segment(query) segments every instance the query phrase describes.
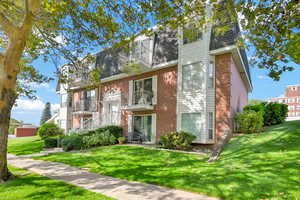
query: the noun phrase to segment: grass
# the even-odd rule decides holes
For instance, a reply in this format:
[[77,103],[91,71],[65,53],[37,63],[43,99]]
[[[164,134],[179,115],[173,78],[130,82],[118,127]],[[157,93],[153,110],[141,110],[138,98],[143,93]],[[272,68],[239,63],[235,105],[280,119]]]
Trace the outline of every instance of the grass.
[[17,155],[25,155],[29,154],[38,153],[43,150],[44,143],[43,142],[40,138],[39,136],[34,136],[32,137],[28,137],[9,139],[8,142],[8,153],[14,154]]
[[9,167],[10,169],[15,175],[26,174],[17,178],[4,183],[0,184],[0,200],[15,200],[19,199],[26,200],[35,200],[39,199],[48,200],[83,200],[112,200],[112,198],[107,197],[103,195],[88,191],[84,189],[64,183],[60,181],[53,180],[45,177],[30,173],[27,171],[11,167]]
[[127,146],[110,146],[94,148],[89,151],[77,153],[61,153],[40,157],[38,159],[63,163],[82,168],[88,168],[89,171],[123,179],[145,182],[195,192],[202,193],[227,199],[243,200],[248,199],[256,200],[261,199],[300,199],[300,121],[293,121],[268,128],[264,133],[240,136],[233,139],[226,147],[221,157],[221,159],[213,163],[207,163],[207,157],[202,157],[198,155],[149,149],[139,147]]

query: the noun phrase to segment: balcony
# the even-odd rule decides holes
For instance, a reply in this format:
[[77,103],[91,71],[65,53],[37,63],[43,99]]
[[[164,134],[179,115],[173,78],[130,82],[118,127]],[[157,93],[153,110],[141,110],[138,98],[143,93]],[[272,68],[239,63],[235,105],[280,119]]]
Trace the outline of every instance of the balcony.
[[142,41],[136,41],[132,46],[130,52],[120,52],[118,56],[120,62],[122,66],[122,71],[129,73],[132,72],[140,72],[151,68],[152,66],[152,61],[151,57],[152,53],[150,50],[150,44],[149,40],[146,40]]
[[74,103],[72,108],[73,110],[73,114],[91,114],[96,111],[97,107],[97,102],[94,100],[90,100],[87,99],[83,100],[79,101],[81,102],[76,102]]
[[134,111],[153,110],[154,109],[153,102],[153,91],[145,90],[137,90],[139,91],[135,91],[133,95],[132,104],[124,107],[121,109],[125,110]]

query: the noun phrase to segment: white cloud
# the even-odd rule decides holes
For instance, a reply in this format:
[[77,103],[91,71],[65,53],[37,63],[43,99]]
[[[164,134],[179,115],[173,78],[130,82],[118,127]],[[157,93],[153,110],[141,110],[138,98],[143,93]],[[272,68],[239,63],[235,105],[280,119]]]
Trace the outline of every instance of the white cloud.
[[21,99],[17,99],[16,104],[17,104],[13,109],[17,111],[38,111],[43,109],[44,107],[44,103],[40,100],[39,99],[35,100],[29,100]]
[[263,75],[258,75],[257,78],[263,80],[268,79],[270,77]]
[[26,80],[21,80],[20,82],[23,84],[29,85],[30,87],[37,88],[49,88],[50,87],[49,83],[40,83],[40,84],[35,82],[31,82]]
[[[19,99],[16,102],[16,106],[13,107],[13,110],[15,113],[22,114],[37,112],[41,112],[44,108],[45,107],[45,103],[39,99],[35,100]],[[51,104],[51,110],[52,114],[59,109],[60,105],[58,104]]]

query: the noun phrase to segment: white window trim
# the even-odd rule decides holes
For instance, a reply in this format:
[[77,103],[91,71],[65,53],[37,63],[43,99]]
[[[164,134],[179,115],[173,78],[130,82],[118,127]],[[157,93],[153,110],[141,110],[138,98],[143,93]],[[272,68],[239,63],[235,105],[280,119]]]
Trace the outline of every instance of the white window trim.
[[146,116],[150,116],[152,117],[151,122],[152,122],[151,126],[152,132],[152,138],[150,139],[154,141],[149,142],[145,142],[143,143],[147,143],[151,144],[156,143],[156,139],[157,133],[156,134],[157,129],[156,131],[157,128],[156,123],[157,125],[157,120],[156,113],[152,113],[154,114],[136,114],[128,115],[128,133],[132,132],[133,130],[133,120],[134,116],[142,116],[140,117]]

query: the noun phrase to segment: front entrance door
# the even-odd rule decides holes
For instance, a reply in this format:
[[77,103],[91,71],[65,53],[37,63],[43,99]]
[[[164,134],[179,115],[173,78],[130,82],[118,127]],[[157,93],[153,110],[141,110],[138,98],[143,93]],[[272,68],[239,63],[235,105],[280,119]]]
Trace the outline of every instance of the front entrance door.
[[154,142],[155,140],[155,135],[153,134],[152,125],[152,116],[150,115],[144,115],[140,116],[136,115],[138,116],[133,116],[133,124],[134,132],[135,134],[139,134],[141,135],[144,142]]

